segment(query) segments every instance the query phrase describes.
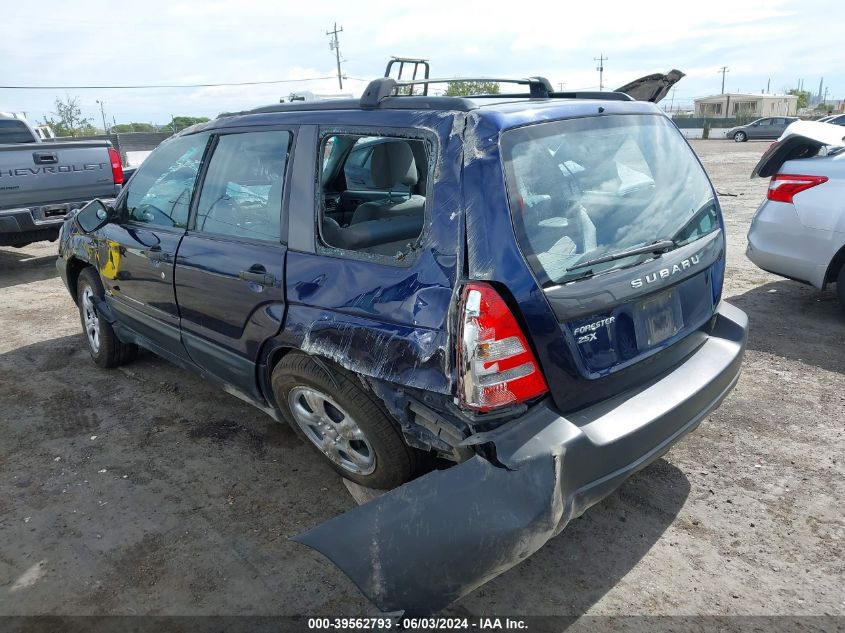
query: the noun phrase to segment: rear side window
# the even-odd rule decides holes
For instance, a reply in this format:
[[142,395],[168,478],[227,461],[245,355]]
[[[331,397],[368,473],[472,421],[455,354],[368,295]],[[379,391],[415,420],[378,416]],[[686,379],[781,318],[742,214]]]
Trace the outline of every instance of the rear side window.
[[426,185],[431,164],[431,142],[421,139],[385,136],[369,136],[350,134],[334,134],[324,138],[320,154],[323,158],[321,175],[322,191],[318,222],[320,245],[333,250],[379,256],[399,261],[405,260],[417,247],[425,223]]
[[129,183],[125,203],[125,212],[131,221],[163,227],[178,228],[185,228],[187,224],[190,204],[199,168],[209,135],[204,133],[169,139],[161,144],[142,164]]
[[[528,126],[505,132],[501,137],[511,212],[516,234],[523,252],[542,283],[562,283],[569,280],[568,270],[579,263],[659,240],[672,239],[679,245],[693,241],[718,228],[717,208],[709,180],[689,147],[671,122],[661,115],[613,115],[552,122]],[[592,273],[597,273],[632,264],[634,260],[629,257],[592,266]]]
[[237,237],[279,242],[284,178],[291,136],[288,131],[262,131],[225,135],[219,138],[207,170],[198,202],[195,228],[199,231]]
[[0,120],[0,144],[30,143],[36,141],[26,124],[18,120]]

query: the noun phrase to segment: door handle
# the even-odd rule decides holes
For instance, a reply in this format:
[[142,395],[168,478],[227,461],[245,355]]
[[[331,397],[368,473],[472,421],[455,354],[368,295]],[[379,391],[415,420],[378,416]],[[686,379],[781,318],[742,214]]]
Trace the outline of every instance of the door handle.
[[271,286],[275,284],[276,278],[273,274],[267,273],[263,265],[253,265],[250,269],[239,273],[239,279],[249,282],[267,286]]
[[33,159],[35,164],[53,164],[58,163],[58,158],[57,153],[51,152],[33,152]]

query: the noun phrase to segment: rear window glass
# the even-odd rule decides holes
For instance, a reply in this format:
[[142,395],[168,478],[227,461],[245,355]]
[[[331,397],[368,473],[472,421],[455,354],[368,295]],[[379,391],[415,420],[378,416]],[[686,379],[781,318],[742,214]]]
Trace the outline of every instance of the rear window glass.
[[35,140],[27,125],[21,121],[15,120],[0,120],[0,144],[25,143],[35,142]]
[[[660,240],[674,240],[677,245],[692,242],[719,227],[712,187],[692,151],[671,122],[661,115],[611,115],[551,122],[514,129],[502,134],[502,148],[514,227],[521,247],[541,282],[545,285],[570,281],[567,271],[581,263]],[[591,267],[594,274],[637,263],[646,256],[639,255],[602,263]]]

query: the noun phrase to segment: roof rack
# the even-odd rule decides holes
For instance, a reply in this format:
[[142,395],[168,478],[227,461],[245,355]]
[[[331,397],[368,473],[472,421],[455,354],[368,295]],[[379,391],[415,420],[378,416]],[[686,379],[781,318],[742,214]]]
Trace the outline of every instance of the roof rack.
[[429,79],[430,78],[398,81],[390,77],[382,77],[374,80],[369,83],[360,100],[360,107],[365,108],[374,108],[379,107],[381,102],[389,96],[403,96],[402,88],[410,88],[409,92],[404,94],[412,94],[412,86],[417,85],[423,85],[423,95],[428,95],[428,86],[432,84],[472,82],[504,83],[508,84],[527,85],[529,89],[529,93],[489,94],[472,95],[468,98],[521,98],[542,99],[557,98],[576,99],[580,98],[610,100],[633,100],[628,95],[618,92],[554,92],[549,81],[544,77],[514,78],[474,77],[464,77]]
[[[393,56],[388,62],[385,70],[384,77],[391,77],[391,72],[394,65],[398,64],[398,72],[396,77],[392,77],[397,81],[404,81],[403,74],[407,66],[412,69],[411,79],[416,81],[419,70],[422,69],[423,75],[423,79],[429,79],[430,73],[430,67],[429,60],[424,58],[403,57]],[[423,94],[427,94],[427,85],[424,89]],[[413,93],[413,85],[409,92]]]

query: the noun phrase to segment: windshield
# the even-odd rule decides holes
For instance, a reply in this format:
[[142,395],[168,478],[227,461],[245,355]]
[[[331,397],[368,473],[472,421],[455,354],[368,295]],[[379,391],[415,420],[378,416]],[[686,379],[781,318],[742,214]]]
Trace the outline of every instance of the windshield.
[[[706,174],[674,125],[662,115],[610,115],[537,124],[511,130],[502,134],[502,149],[514,227],[522,249],[543,285],[566,282],[568,270],[584,262],[658,241],[672,240],[677,246],[693,241],[718,228],[717,206]],[[637,263],[650,256],[641,253],[596,264],[591,270],[579,270],[579,276],[604,272]]]

